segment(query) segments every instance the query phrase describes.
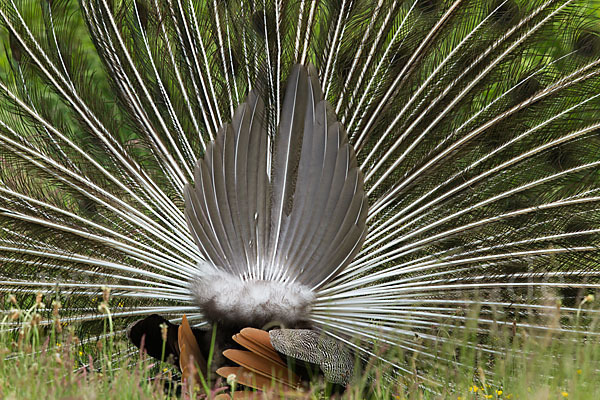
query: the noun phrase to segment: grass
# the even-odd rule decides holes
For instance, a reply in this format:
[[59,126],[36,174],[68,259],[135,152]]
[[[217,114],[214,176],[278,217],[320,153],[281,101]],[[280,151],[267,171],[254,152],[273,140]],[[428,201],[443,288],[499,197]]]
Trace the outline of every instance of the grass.
[[[381,349],[394,360],[407,370],[390,380],[385,365],[370,363],[340,397],[350,399],[444,399],[467,400],[500,399],[600,399],[600,346],[595,333],[599,332],[594,320],[588,321],[585,330],[557,331],[559,315],[558,306],[556,315],[549,317],[545,331],[516,330],[509,324],[493,324],[486,340],[494,349],[507,348],[499,353],[486,353],[483,346],[470,346],[477,338],[476,323],[440,333],[448,339],[443,343],[421,343],[435,355],[431,358],[397,349]],[[6,296],[0,339],[0,399],[144,399],[207,398],[228,387],[227,382],[218,381],[208,394],[200,389],[191,394],[177,382],[178,371],[168,364],[156,362],[131,349],[123,338],[104,335],[86,339],[75,336],[76,328],[60,321],[60,303],[39,296],[26,307],[20,308],[15,296]],[[328,398],[327,386],[321,381],[315,381],[301,398]],[[108,293],[98,307],[105,315],[105,334],[112,330]],[[41,310],[51,309],[52,321],[47,327],[42,325]],[[587,297],[580,306],[588,312],[594,305],[591,297]],[[440,386],[429,382],[444,382]]]

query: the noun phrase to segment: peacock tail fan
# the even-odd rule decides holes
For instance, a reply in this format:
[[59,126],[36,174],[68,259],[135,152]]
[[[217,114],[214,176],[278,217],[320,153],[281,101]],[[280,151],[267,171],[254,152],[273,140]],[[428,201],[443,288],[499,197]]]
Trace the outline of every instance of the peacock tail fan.
[[[43,293],[61,298],[63,320],[91,334],[100,331],[105,315],[98,311],[103,286],[110,289],[115,332],[123,332],[131,322],[157,313],[178,325],[185,314],[193,327],[219,322],[237,329],[283,318],[283,325],[322,332],[366,359],[377,356],[401,371],[413,373],[409,360],[387,358],[374,351],[381,344],[415,354],[425,367],[435,361],[435,348],[425,341],[444,343],[452,340],[441,332],[475,322],[479,333],[468,346],[492,353],[500,349],[485,335],[501,325],[542,335],[561,301],[559,332],[575,331],[592,314],[578,303],[599,287],[600,197],[600,32],[597,1],[557,0],[255,1],[151,0],[0,0],[0,291],[7,293]],[[266,312],[255,311],[267,303],[274,307]],[[480,306],[477,318],[465,311]],[[169,336],[177,336],[176,327],[169,325]],[[16,329],[9,322],[1,330]]]

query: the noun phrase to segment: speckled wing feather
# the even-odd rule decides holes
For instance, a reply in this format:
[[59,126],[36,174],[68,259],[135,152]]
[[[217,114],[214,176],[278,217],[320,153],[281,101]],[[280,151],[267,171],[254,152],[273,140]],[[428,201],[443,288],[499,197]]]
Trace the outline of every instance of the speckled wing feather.
[[330,382],[343,385],[348,384],[353,375],[355,360],[350,350],[342,343],[323,334],[313,330],[301,329],[279,329],[269,331],[270,339],[274,349],[283,354],[297,359],[303,361],[319,365],[326,379]]

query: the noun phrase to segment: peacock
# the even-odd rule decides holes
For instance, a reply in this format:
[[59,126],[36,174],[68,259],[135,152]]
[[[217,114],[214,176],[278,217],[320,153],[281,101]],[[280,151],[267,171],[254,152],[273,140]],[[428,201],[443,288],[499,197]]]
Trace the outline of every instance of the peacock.
[[[64,321],[95,331],[105,318],[95,303],[102,288],[111,292],[115,330],[158,359],[165,341],[167,354],[189,380],[206,371],[210,346],[215,349],[212,367],[225,378],[234,372],[242,384],[257,387],[271,378],[288,389],[301,385],[300,368],[290,373],[290,359],[316,366],[330,383],[346,386],[364,363],[374,359],[390,365],[397,374],[415,374],[409,360],[388,357],[377,348],[384,345],[418,355],[423,368],[435,362],[434,348],[426,343],[453,340],[441,332],[476,321],[479,334],[470,345],[483,351],[496,352],[494,341],[484,339],[499,325],[543,333],[560,299],[560,331],[573,331],[573,321],[588,314],[577,305],[600,285],[600,15],[594,0],[295,0],[0,0],[2,54],[0,69],[0,291],[60,295]],[[466,311],[480,306],[478,317]]]

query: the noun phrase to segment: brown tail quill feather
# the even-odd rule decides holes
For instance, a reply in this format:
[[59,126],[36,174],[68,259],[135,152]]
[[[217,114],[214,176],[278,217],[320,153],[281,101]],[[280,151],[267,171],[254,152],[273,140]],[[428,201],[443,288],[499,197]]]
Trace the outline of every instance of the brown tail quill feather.
[[[219,368],[216,373],[225,378],[234,374],[236,383],[261,391],[257,393],[239,392],[234,393],[233,398],[245,399],[254,398],[264,392],[268,392],[280,395],[285,394],[285,398],[296,397],[302,394],[299,390],[301,382],[300,378],[288,368],[271,344],[268,332],[253,328],[245,328],[239,333],[233,336],[233,340],[250,351],[230,349],[223,352],[223,356],[241,366]],[[223,395],[223,399],[230,398]]]
[[265,399],[263,393],[259,392],[253,392],[243,391],[241,392],[234,392],[233,394],[223,393],[218,395],[214,397],[214,400],[231,400],[229,399],[238,400],[244,400]]
[[286,365],[271,344],[268,332],[259,329],[251,328],[244,328],[240,333],[233,336],[233,340],[245,348],[284,367],[286,367]]
[[218,375],[226,378],[233,374],[235,377],[235,383],[254,389],[259,390],[282,389],[289,389],[289,387],[283,387],[287,385],[277,383],[270,379],[259,374],[257,374],[243,367],[222,367],[217,370]]
[[283,384],[291,388],[295,388],[299,386],[300,380],[295,374],[286,367],[281,365],[250,351],[229,349],[223,352],[224,356],[230,360],[255,373],[256,374],[261,375],[276,382]]
[[[287,366],[272,346],[268,332],[252,328],[245,328],[239,333],[233,336],[233,340],[249,351],[230,349],[224,351],[222,355],[239,366],[218,368],[216,373],[226,379],[235,374],[235,382],[246,387],[260,391],[258,392],[236,392],[232,394],[220,394],[217,398],[249,399],[260,398],[265,392],[281,394],[285,393],[285,397],[296,397],[302,393],[298,390],[301,384],[301,379],[291,370]],[[197,341],[192,331],[185,314],[178,330],[178,342],[180,354],[179,363],[182,374],[182,379],[195,386],[200,383],[200,372],[206,376],[206,361],[202,355]]]
[[199,372],[206,376],[206,361],[202,355],[195,337],[188,322],[187,317],[183,314],[182,322],[178,330],[178,340],[180,353],[179,362],[183,380],[186,380],[194,385],[199,384]]
[[223,393],[217,396],[215,400],[238,399],[252,399],[275,398],[292,398],[305,397],[306,393],[290,387],[275,380],[255,373],[243,367],[223,367],[216,370],[219,375],[226,378],[233,374],[235,378],[236,383],[246,386],[246,387],[258,390],[257,392],[245,391],[237,391],[232,394]]

